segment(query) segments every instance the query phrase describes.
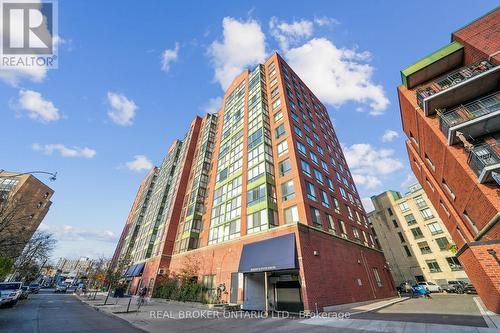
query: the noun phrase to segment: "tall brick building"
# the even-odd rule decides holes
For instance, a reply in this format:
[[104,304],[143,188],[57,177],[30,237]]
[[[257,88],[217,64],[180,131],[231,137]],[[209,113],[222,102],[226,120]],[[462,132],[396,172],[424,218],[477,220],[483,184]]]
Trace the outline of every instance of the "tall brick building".
[[136,210],[146,207],[144,213],[133,217],[119,255],[129,252],[133,263],[126,273],[131,282],[129,291],[134,292],[139,285],[153,287],[159,276],[180,271],[187,265],[196,268],[196,277],[208,290],[224,285],[221,301],[242,304],[244,309],[270,310],[321,310],[333,305],[383,298],[394,295],[394,285],[383,254],[376,245],[353,180],[326,109],[276,52],[263,64],[238,76],[225,94],[223,104],[219,113],[194,119],[185,139],[174,142],[161,166],[139,195],[149,197],[148,201],[139,198]]
[[500,312],[500,227],[498,223],[500,216],[500,94],[499,90],[500,66],[500,9],[496,9],[453,33],[449,44],[401,71],[402,83],[398,90],[403,128],[408,138],[406,145],[412,169],[450,233],[458,251],[456,255],[486,306],[493,311]]

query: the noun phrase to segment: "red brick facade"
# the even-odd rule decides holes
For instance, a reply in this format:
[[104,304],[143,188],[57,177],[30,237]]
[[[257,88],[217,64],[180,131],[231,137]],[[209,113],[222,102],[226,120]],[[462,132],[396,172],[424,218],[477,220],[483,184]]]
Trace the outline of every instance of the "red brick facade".
[[[498,223],[500,216],[500,189],[495,182],[479,183],[478,178],[469,165],[468,154],[462,144],[448,145],[447,137],[440,130],[440,114],[426,116],[417,103],[416,90],[400,86],[398,92],[403,129],[409,139],[406,144],[410,162],[413,171],[450,233],[458,249],[457,257],[488,309],[500,313],[500,265],[487,250],[494,249],[498,252],[500,240],[500,227]],[[464,47],[463,66],[482,60],[489,59],[492,63],[500,64],[500,38],[499,33],[500,9],[497,9],[452,34],[452,39],[461,43]],[[479,245],[485,242],[490,245]]]

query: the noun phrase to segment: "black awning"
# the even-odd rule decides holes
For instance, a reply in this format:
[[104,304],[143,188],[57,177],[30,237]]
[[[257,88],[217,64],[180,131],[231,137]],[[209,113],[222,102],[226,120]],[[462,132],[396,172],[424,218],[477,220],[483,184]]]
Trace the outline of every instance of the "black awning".
[[298,268],[297,262],[295,242],[295,233],[291,233],[285,235],[265,240],[244,245],[242,252],[238,271],[242,273],[255,272],[273,271],[277,270],[294,269]]

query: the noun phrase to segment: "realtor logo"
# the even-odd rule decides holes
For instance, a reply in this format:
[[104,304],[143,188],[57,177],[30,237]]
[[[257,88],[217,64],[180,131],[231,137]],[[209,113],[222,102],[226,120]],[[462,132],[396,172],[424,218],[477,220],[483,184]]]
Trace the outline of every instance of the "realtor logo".
[[2,67],[40,67],[55,68],[57,64],[56,61],[57,57],[55,53],[56,49],[55,45],[57,33],[56,10],[56,3],[53,1],[41,0],[43,1],[31,0],[0,0],[0,15],[1,21],[0,28],[1,44],[0,53],[2,58],[0,63]]

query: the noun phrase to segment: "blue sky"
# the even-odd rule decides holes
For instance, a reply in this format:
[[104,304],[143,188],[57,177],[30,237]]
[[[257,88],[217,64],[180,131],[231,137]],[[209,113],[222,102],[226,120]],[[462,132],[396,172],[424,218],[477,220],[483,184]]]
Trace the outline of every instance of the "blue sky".
[[400,69],[450,42],[450,33],[495,7],[495,1],[454,1],[379,1],[354,2],[338,1],[277,2],[199,1],[166,2],[154,1],[59,1],[59,69],[31,73],[0,72],[0,115],[2,148],[0,152],[0,169],[16,171],[45,170],[59,172],[57,181],[49,184],[55,191],[53,204],[41,228],[54,232],[60,241],[54,256],[111,255],[128,213],[140,181],[150,164],[160,162],[172,140],[182,137],[193,117],[214,109],[232,75],[262,60],[275,50],[279,51],[326,105],[346,152],[362,198],[389,189],[403,190],[412,180],[405,149],[396,93]]

